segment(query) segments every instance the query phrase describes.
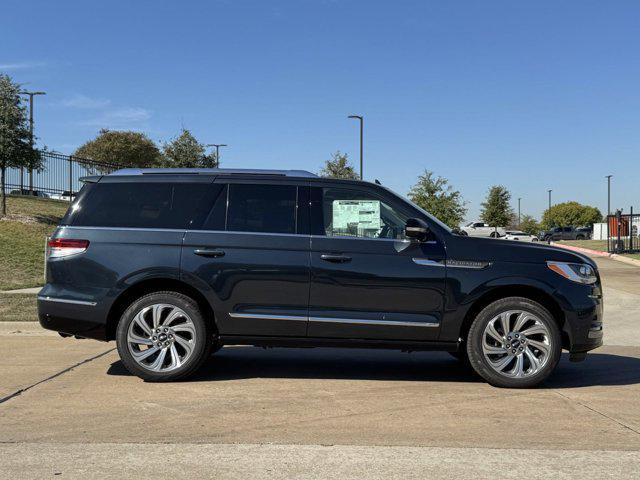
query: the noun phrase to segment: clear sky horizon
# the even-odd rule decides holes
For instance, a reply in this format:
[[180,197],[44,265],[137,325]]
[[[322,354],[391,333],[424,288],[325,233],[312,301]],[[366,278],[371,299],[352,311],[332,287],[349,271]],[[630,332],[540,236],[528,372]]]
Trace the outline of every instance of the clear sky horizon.
[[0,46],[0,70],[31,89],[47,91],[47,95],[36,99],[36,132],[39,144],[69,154],[103,128],[140,130],[159,142],[170,140],[185,126],[203,143],[227,143],[221,154],[223,167],[307,169],[317,173],[333,151],[342,150],[357,166],[359,153],[358,124],[346,116],[357,113],[365,117],[365,179],[379,181],[405,195],[425,168],[448,179],[469,204],[468,220],[476,219],[489,186],[502,183],[512,192],[514,210],[522,196],[522,212],[539,218],[548,203],[547,189],[553,189],[552,202],[575,200],[606,210],[606,174],[612,174],[612,209],[634,205],[640,213],[640,95],[640,2],[634,1],[401,1],[393,2],[330,0],[267,1],[99,2],[10,0],[3,2],[3,28]]

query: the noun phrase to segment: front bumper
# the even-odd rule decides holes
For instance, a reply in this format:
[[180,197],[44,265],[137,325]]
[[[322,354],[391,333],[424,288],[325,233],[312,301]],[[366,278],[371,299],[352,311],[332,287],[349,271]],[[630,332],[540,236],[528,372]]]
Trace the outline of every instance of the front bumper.
[[601,285],[599,281],[595,284],[591,285],[570,284],[557,291],[559,296],[563,298],[568,308],[565,308],[565,321],[563,327],[565,338],[568,344],[564,345],[577,360],[580,355],[603,345],[604,327],[603,316],[604,306]]

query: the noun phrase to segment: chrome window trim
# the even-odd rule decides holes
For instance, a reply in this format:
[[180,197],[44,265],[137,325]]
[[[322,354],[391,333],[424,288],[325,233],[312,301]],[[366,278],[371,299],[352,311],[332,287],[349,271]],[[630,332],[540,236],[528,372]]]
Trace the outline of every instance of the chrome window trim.
[[210,230],[202,230],[192,229],[186,231],[189,233],[208,233],[231,234],[254,235],[281,236],[302,237],[309,237],[309,234],[286,233],[268,232],[258,232],[244,231]]
[[[115,227],[93,226],[79,226],[61,225],[60,228],[94,230],[134,231],[178,232],[183,233],[207,233],[230,234],[258,235],[279,236],[305,237],[318,238],[325,238],[349,240],[368,240],[388,242],[413,243],[409,240],[405,239],[393,239],[365,237],[333,236],[290,233],[262,232],[235,231],[219,230],[183,229],[142,228],[140,227]],[[420,243],[427,244],[437,244],[437,241],[426,241]]]
[[153,228],[131,227],[116,227],[94,226],[80,226],[64,225],[60,225],[60,228],[73,229],[98,230],[104,230],[127,231],[148,231],[171,232],[177,232],[184,233],[188,229],[173,229]]
[[37,299],[41,301],[45,301],[61,303],[80,305],[89,306],[96,306],[98,302],[94,302],[78,300],[67,299],[45,296],[38,296]]

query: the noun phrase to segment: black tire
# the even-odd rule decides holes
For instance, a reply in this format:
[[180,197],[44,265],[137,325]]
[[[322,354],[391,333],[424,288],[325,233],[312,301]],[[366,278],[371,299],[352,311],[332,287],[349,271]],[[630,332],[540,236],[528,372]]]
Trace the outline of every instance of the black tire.
[[583,240],[586,238],[582,235],[577,235],[576,238],[576,240]]
[[461,230],[460,233],[461,236],[468,236],[468,232],[467,232],[463,230]]
[[[497,387],[512,388],[531,388],[543,382],[555,369],[560,359],[562,347],[560,330],[555,320],[548,310],[538,303],[523,297],[508,297],[492,303],[483,309],[474,320],[469,331],[467,341],[467,352],[470,364],[476,372],[490,384]],[[534,314],[546,327],[549,333],[549,357],[543,367],[536,373],[520,378],[513,378],[496,372],[489,364],[483,353],[482,342],[482,336],[488,323],[498,315],[509,310],[521,310]]]
[[494,231],[495,232],[491,232],[490,237],[493,238],[499,238],[500,236],[500,234],[499,233]]
[[[165,382],[181,380],[185,379],[196,372],[210,356],[213,345],[211,329],[203,317],[196,302],[188,296],[173,291],[162,291],[145,295],[134,301],[122,315],[117,327],[116,336],[117,349],[122,362],[129,372],[149,382]],[[195,344],[190,355],[181,366],[167,372],[155,372],[139,365],[129,350],[127,339],[128,329],[136,314],[144,308],[156,304],[169,304],[183,310],[189,317],[193,324],[195,332]]]

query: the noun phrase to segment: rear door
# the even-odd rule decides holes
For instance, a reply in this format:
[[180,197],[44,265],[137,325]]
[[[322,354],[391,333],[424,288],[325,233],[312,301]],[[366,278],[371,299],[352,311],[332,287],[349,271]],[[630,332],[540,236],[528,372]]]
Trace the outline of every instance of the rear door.
[[311,226],[312,230],[311,259],[311,281],[308,337],[399,340],[437,340],[443,308],[445,277],[445,252],[443,244],[434,237],[424,243],[412,242],[403,237],[406,218],[416,215],[367,187],[353,186],[338,187],[328,184],[323,187],[311,186]]
[[181,264],[183,277],[204,291],[213,307],[220,334],[252,336],[306,336],[309,288],[309,273],[308,186],[285,180],[280,181],[217,179],[213,186],[215,199],[210,213],[199,230],[188,230],[184,240]]

